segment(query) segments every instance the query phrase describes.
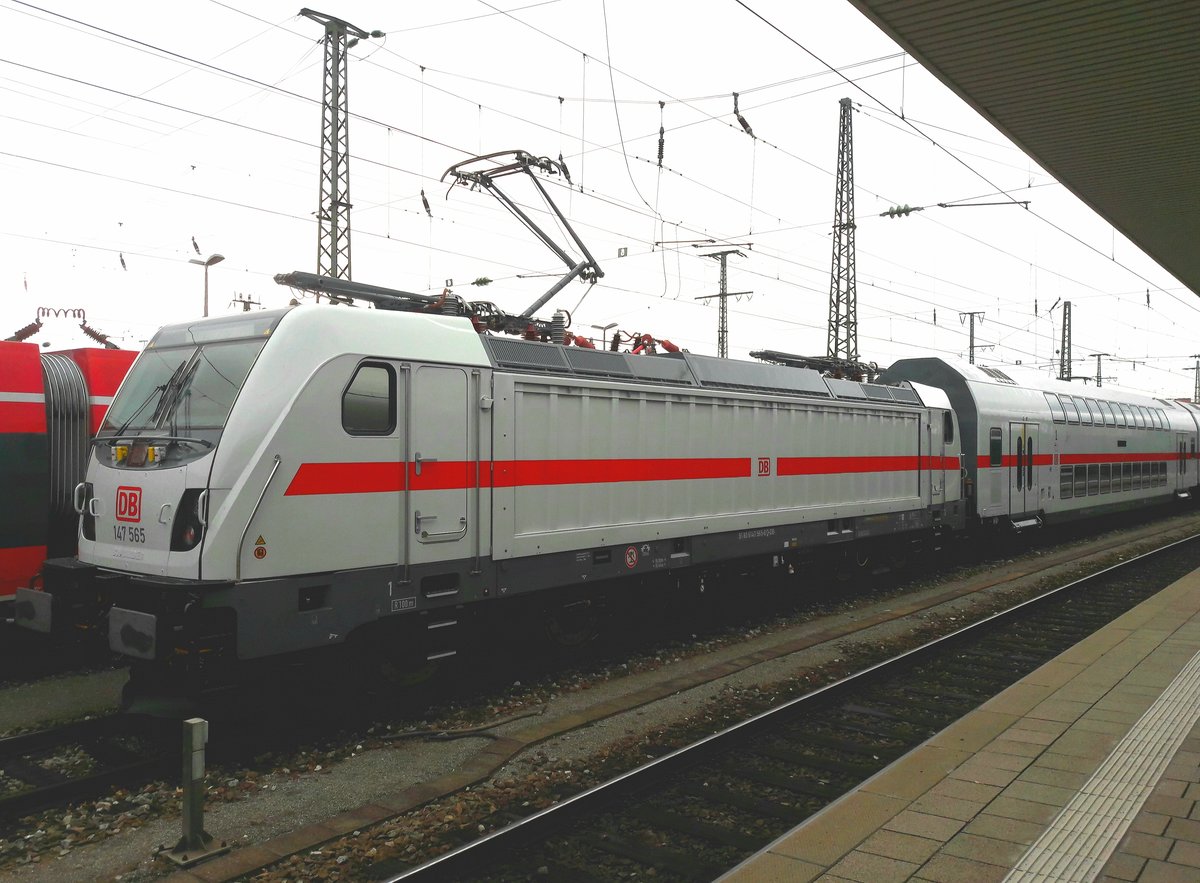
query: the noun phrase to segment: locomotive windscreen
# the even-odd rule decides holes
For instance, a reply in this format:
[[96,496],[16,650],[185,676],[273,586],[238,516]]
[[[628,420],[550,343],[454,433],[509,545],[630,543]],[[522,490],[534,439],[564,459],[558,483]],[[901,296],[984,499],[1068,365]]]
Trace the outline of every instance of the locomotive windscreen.
[[200,430],[219,430],[223,427],[235,400],[255,359],[285,311],[271,311],[250,316],[168,326],[159,331],[133,366],[107,414],[99,435],[151,432],[185,436]]

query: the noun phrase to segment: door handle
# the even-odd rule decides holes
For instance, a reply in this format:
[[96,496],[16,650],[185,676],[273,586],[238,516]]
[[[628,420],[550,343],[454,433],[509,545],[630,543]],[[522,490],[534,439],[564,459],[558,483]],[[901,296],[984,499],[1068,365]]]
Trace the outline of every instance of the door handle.
[[459,521],[459,529],[445,532],[430,532],[421,528],[421,523],[436,520],[437,515],[422,515],[419,510],[414,512],[414,531],[419,537],[422,542],[450,542],[461,538],[466,535],[468,523],[466,516],[460,516]]
[[416,476],[421,474],[421,468],[423,463],[434,463],[438,462],[438,458],[432,457],[425,457],[424,459],[418,451],[414,456],[415,472]]
[[158,522],[166,526],[169,522],[169,515],[173,507],[169,502],[161,506],[158,516]]

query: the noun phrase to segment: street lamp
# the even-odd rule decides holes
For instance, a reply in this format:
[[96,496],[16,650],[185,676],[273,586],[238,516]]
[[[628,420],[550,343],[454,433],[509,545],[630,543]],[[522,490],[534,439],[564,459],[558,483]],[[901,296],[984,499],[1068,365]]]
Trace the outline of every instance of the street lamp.
[[208,318],[209,289],[208,280],[208,272],[210,267],[225,260],[225,256],[219,253],[210,255],[207,259],[203,260],[197,259],[190,259],[188,263],[203,266],[204,270],[204,288],[203,317]]
[[608,347],[607,336],[607,332],[618,325],[619,323],[614,322],[603,326],[597,325],[591,325],[592,329],[601,330],[602,348],[607,349]]

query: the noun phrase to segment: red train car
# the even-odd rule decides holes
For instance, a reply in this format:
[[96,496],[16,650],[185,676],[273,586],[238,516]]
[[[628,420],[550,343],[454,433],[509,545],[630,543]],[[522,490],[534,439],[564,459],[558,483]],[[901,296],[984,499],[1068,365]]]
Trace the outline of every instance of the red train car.
[[76,518],[72,498],[75,485],[82,480],[90,437],[97,431],[108,406],[137,354],[128,350],[89,348],[43,353],[36,344],[0,341],[0,481],[5,503],[0,509],[0,602],[10,601],[18,587],[30,585],[46,557],[75,554]]

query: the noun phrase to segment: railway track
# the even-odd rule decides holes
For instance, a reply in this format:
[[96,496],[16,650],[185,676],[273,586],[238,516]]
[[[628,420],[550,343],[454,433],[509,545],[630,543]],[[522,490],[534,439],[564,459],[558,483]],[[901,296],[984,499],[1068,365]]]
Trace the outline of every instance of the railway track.
[[534,879],[608,880],[652,873],[656,880],[711,880],[1029,672],[1200,565],[1200,536],[1192,537],[1085,578],[829,686],[664,757],[522,820],[499,813],[483,823],[498,830],[417,868],[389,868],[395,881],[464,880],[512,881]]
[[43,808],[102,796],[115,786],[130,788],[169,774],[178,775],[178,751],[165,749],[161,740],[152,739],[150,722],[132,716],[107,716],[0,739],[0,821],[8,821]]

